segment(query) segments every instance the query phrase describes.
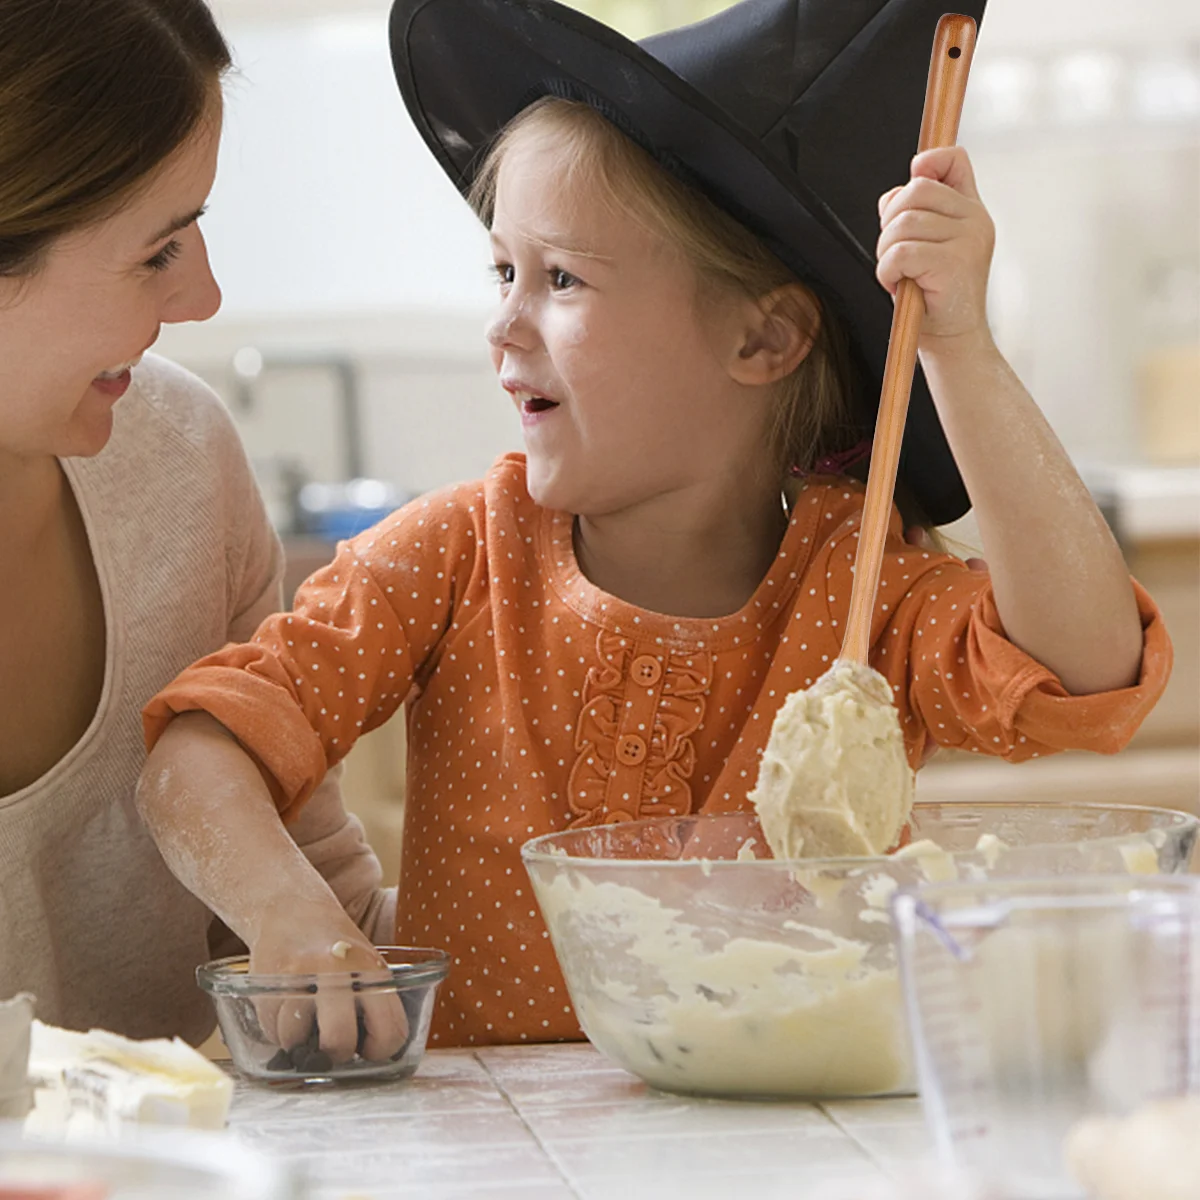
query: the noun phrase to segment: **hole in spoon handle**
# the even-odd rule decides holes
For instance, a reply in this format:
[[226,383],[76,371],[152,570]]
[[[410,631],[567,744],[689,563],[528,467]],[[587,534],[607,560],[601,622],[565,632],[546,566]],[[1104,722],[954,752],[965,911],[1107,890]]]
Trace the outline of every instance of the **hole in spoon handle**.
[[976,23],[970,16],[948,13],[940,18],[935,34],[918,147],[918,151],[955,144],[977,35]]

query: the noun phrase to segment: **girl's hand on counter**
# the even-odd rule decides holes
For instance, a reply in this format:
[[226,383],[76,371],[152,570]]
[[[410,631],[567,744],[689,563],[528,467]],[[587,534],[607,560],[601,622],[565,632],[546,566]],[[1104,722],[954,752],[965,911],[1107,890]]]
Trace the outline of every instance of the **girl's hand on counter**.
[[[340,980],[326,988],[318,984],[312,999],[283,1001],[266,997],[257,1002],[258,1015],[265,1034],[285,1050],[304,1044],[315,1027],[319,1032],[319,1047],[336,1063],[348,1061],[358,1052],[369,1061],[384,1061],[398,1052],[408,1039],[408,1020],[399,995],[394,992],[357,992]],[[387,981],[391,975],[381,955],[337,905],[319,906],[290,900],[263,914],[258,926],[258,935],[250,947],[250,971],[257,974],[345,976],[349,972],[357,973],[363,982]],[[360,1013],[362,1020],[362,1037],[360,1045]]]

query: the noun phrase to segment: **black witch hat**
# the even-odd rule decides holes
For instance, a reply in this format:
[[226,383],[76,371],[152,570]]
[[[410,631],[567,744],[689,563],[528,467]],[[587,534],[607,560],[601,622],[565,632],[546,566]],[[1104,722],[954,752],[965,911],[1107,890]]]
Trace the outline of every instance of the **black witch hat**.
[[[857,440],[873,433],[891,322],[892,301],[874,276],[879,194],[909,178],[909,163],[916,150],[934,34],[946,0],[746,0],[705,21],[636,42],[553,0],[395,0],[390,27],[392,59],[400,90],[422,136],[458,188],[466,193],[496,133],[517,113],[545,94],[589,102],[651,153],[664,167],[698,188],[760,237],[840,317],[850,336],[860,386],[852,401]],[[970,506],[919,366],[899,466],[900,478],[932,522],[954,521]],[[954,9],[980,21],[986,0],[960,0]]]

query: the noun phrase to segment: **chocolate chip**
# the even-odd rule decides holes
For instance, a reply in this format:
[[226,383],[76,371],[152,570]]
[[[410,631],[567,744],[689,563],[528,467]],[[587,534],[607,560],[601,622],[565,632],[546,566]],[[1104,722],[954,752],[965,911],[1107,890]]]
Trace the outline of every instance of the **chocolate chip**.
[[267,1063],[266,1069],[272,1071],[283,1071],[292,1069],[293,1065],[290,1052],[281,1048],[275,1054]]
[[327,1072],[333,1067],[333,1061],[328,1053],[319,1049],[309,1053],[303,1069],[309,1073],[320,1074]]

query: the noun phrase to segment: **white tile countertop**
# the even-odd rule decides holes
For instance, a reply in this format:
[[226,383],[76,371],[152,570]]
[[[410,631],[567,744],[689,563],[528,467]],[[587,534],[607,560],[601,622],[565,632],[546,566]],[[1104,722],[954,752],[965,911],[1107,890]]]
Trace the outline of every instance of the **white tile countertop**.
[[278,1090],[239,1082],[230,1118],[232,1135],[261,1152],[282,1156],[307,1172],[317,1200],[398,1200],[402,1197],[554,1200],[729,1199],[734,1196],[810,1198],[825,1185],[880,1182],[927,1154],[928,1144],[916,1099],[826,1103],[725,1101],[684,1097],[656,1091],[606,1060],[587,1044],[430,1051],[416,1076],[402,1083],[319,1090]]

